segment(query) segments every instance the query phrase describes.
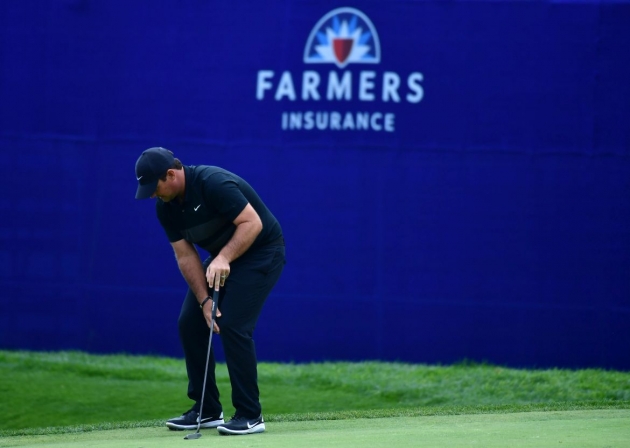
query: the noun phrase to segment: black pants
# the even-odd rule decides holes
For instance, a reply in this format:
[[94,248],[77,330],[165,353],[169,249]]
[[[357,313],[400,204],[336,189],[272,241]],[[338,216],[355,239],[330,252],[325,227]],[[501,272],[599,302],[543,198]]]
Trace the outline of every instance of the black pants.
[[[230,274],[221,290],[218,307],[222,315],[217,321],[219,327],[232,389],[232,403],[238,414],[248,418],[257,418],[261,413],[257,375],[257,361],[253,333],[265,300],[281,275],[285,262],[285,247],[277,245],[258,248],[247,252],[230,264]],[[196,297],[189,289],[184,301],[178,321],[180,338],[184,351],[189,382],[187,396],[195,402],[194,409],[199,410],[202,398],[203,378],[208,347],[209,329]],[[222,412],[218,389],[216,385],[214,353],[212,349],[209,362],[203,415],[218,415]],[[205,269],[210,264],[211,259],[207,259],[203,264]]]

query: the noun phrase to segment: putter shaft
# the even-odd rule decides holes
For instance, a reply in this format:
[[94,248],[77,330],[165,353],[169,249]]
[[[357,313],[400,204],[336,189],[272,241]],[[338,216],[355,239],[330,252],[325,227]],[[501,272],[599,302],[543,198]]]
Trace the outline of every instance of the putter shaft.
[[219,292],[215,289],[213,292],[213,300],[211,316],[210,333],[209,338],[207,355],[206,359],[204,379],[202,391],[202,399],[199,412],[197,429],[195,433],[189,434],[183,438],[186,440],[197,439],[201,437],[200,429],[202,416],[203,407],[205,396],[206,385],[208,369],[209,359],[211,351],[211,347],[212,339],[213,334],[214,322],[216,318],[216,312],[218,305]]

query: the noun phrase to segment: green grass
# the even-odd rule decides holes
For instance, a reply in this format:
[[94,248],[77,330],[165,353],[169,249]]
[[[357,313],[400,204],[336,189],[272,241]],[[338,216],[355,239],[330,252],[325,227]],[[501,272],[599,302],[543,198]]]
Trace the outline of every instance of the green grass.
[[481,414],[422,417],[410,417],[324,421],[279,422],[268,424],[265,434],[244,437],[222,437],[214,430],[203,430],[201,441],[184,441],[182,432],[172,432],[163,427],[153,428],[116,429],[78,433],[54,434],[0,438],[0,447],[61,447],[138,448],[189,447],[195,444],[201,444],[205,446],[275,448],[289,448],[305,446],[310,448],[331,447],[409,448],[414,447],[463,447],[478,446],[487,448],[566,447],[576,448],[589,447],[630,447],[630,410],[577,411],[516,413],[485,415]]
[[[602,409],[630,409],[630,373],[592,369],[584,370],[523,370],[468,363],[449,366],[433,366],[396,363],[366,362],[358,363],[277,364],[260,363],[259,378],[263,408],[267,420],[273,422],[402,416],[469,414],[496,412],[502,413],[543,410]],[[75,352],[44,353],[0,351],[0,435],[35,434],[53,433],[58,430],[41,428],[62,427],[61,432],[162,425],[164,419],[179,414],[191,406],[185,394],[187,383],[183,360],[157,357],[117,355],[98,356]],[[231,414],[229,381],[225,364],[217,367],[217,377],[226,415]]]

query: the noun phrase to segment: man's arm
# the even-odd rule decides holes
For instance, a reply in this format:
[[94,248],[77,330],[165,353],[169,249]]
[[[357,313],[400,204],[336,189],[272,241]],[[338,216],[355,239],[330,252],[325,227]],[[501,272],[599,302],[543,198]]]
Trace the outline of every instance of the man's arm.
[[[180,240],[171,244],[174,250],[178,265],[183,276],[196,297],[197,301],[201,304],[204,299],[208,296],[208,284],[204,275],[203,266],[199,257],[198,253],[193,245],[185,240]],[[203,313],[209,327],[211,322],[212,299],[204,303]],[[213,331],[218,334],[220,330],[215,320]],[[221,316],[221,311],[217,308],[217,317]]]
[[231,238],[216,257],[213,259],[206,272],[206,280],[209,285],[214,284],[215,289],[218,290],[219,286],[223,286],[225,279],[229,274],[230,270],[229,264],[248,250],[262,230],[262,222],[259,216],[252,206],[248,203],[243,210],[235,219],[233,222],[236,226],[235,232]]
[[203,267],[197,251],[191,243],[183,239],[176,242],[171,243],[174,250],[176,259],[180,270],[183,276],[196,297],[200,304],[208,295],[208,284],[205,279]]
[[237,216],[233,222],[236,226],[236,230],[232,237],[219,253],[219,255],[225,258],[229,264],[243,254],[253,243],[262,230],[262,222],[258,214],[250,204],[247,204],[241,213]]

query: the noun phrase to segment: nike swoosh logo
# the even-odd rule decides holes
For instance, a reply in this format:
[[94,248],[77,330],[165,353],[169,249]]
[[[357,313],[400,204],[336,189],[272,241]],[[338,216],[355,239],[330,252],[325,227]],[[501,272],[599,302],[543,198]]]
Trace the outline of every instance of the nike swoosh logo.
[[198,209],[201,205],[202,204],[198,205],[198,206],[194,208],[194,211],[197,211]]
[[137,177],[138,182],[143,176],[139,176],[141,177]]
[[260,423],[258,422],[257,421],[254,425],[250,425],[250,424],[248,421],[247,424],[248,429],[250,429],[254,427]]

